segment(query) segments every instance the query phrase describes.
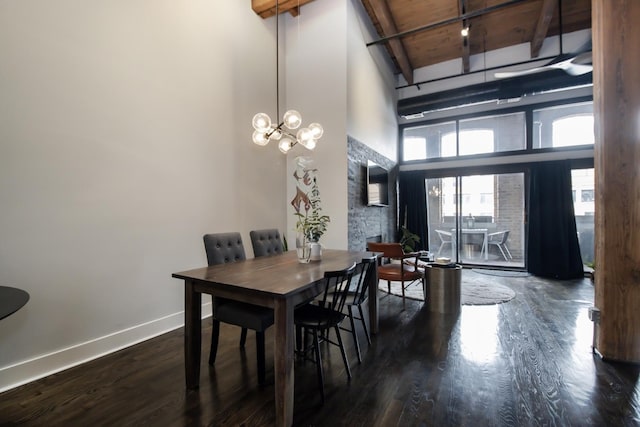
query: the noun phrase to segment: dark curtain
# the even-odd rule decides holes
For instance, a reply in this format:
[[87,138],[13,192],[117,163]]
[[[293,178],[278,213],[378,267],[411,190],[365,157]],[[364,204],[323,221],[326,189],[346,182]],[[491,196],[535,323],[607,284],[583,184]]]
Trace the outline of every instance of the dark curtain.
[[425,179],[422,173],[400,173],[399,178],[399,228],[403,226],[408,230],[418,236],[420,240],[415,246],[415,250],[428,250],[427,229]]
[[572,196],[571,179],[571,167],[568,161],[544,163],[532,166],[530,186],[528,256],[528,269],[530,273],[543,277],[559,279],[570,279],[584,277],[584,272],[577,234]]

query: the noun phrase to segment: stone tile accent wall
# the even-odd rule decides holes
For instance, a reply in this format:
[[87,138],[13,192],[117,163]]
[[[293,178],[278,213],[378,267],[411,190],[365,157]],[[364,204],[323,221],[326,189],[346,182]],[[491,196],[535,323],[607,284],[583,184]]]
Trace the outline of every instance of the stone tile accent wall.
[[[396,231],[397,217],[397,187],[398,165],[352,137],[348,137],[348,211],[348,249],[361,251],[366,249],[366,243],[368,239],[378,239],[384,242],[397,241]],[[366,167],[368,159],[390,170],[389,171],[389,207],[366,206]]]

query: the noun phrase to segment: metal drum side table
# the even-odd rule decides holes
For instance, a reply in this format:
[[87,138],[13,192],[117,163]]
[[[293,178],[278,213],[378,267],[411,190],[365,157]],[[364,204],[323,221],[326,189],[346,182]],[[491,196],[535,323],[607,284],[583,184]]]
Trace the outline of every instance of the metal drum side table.
[[445,264],[431,263],[425,267],[425,273],[426,277],[425,284],[426,289],[424,293],[427,300],[429,311],[441,313],[451,313],[456,314],[460,312],[461,306],[461,275],[462,267],[457,264]]

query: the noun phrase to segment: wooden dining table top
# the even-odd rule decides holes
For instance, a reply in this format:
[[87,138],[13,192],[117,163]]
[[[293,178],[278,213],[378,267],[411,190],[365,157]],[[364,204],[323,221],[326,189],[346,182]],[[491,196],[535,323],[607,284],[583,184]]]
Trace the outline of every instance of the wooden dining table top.
[[243,289],[249,292],[266,294],[272,298],[285,298],[294,293],[298,293],[306,287],[312,287],[323,280],[324,272],[344,269],[355,263],[359,263],[365,257],[374,256],[373,252],[359,252],[329,249],[323,251],[322,260],[317,262],[299,263],[295,250],[278,255],[254,258],[239,262],[235,262],[206,267],[175,273],[171,277],[191,280],[203,284],[215,285],[216,289],[235,291]]

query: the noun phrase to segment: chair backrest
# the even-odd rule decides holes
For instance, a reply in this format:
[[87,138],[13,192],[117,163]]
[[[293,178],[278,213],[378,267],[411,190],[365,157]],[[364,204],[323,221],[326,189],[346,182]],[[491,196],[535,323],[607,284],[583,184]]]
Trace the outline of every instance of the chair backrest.
[[505,244],[508,238],[510,230],[503,230],[505,231],[500,231],[488,234],[488,242],[494,244],[498,244],[500,245]]
[[373,281],[375,277],[375,271],[377,264],[377,257],[375,256],[368,257],[363,258],[358,267],[359,275],[357,278],[355,286],[351,287],[349,295],[352,299],[346,302],[349,304],[353,304],[360,305],[368,298],[368,291],[371,281]]
[[320,306],[341,313],[344,307],[351,283],[352,278],[356,270],[356,265],[355,263],[349,267],[342,270],[332,271],[326,271],[324,274],[324,287],[321,295],[316,300]]
[[230,232],[226,233],[206,234],[203,238],[209,267],[210,266],[220,264],[245,260],[246,258],[241,236],[239,232]]
[[401,243],[384,243],[368,242],[368,250],[372,252],[379,252],[383,253],[383,258],[393,258],[404,257],[404,252]]
[[250,236],[255,258],[256,257],[267,256],[281,254],[284,252],[284,248],[279,231],[276,229],[264,229],[262,230],[254,230],[250,231]]
[[451,241],[452,233],[447,231],[435,229],[437,230],[435,230],[442,243],[447,243]]

